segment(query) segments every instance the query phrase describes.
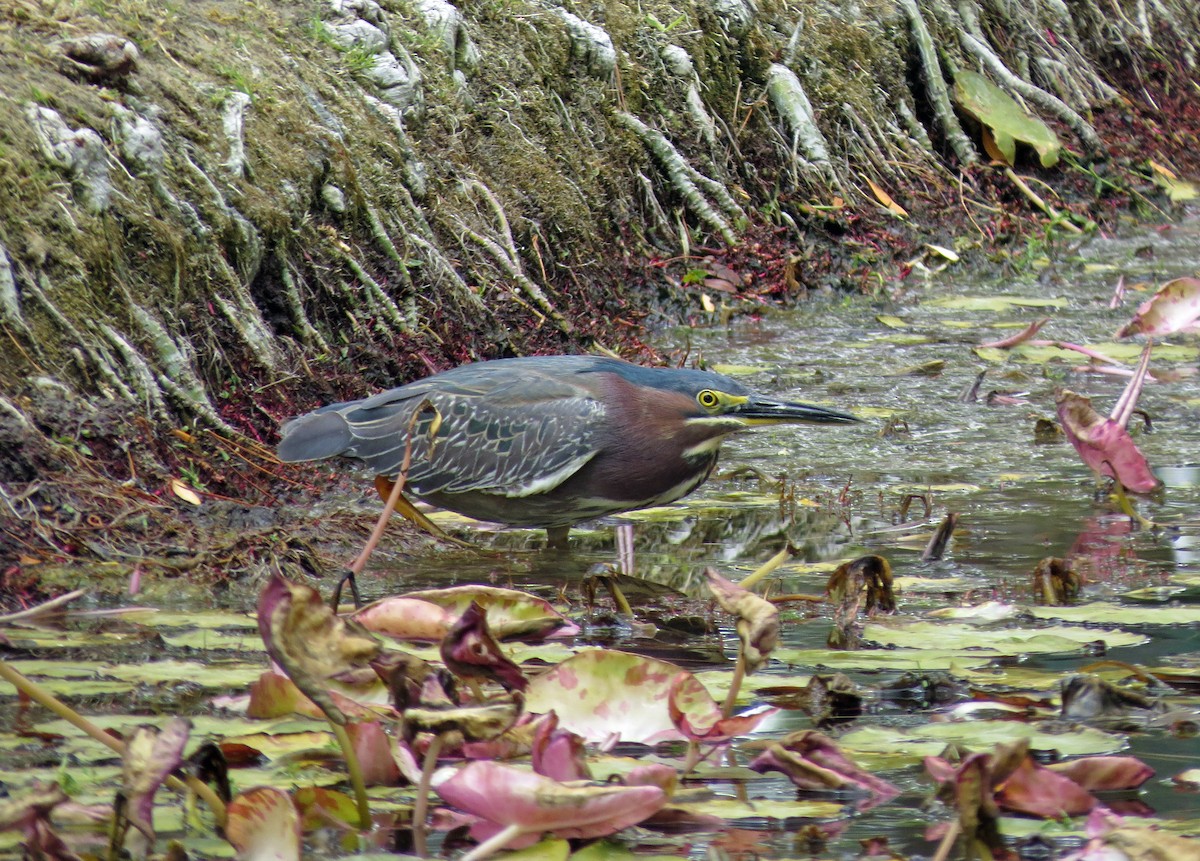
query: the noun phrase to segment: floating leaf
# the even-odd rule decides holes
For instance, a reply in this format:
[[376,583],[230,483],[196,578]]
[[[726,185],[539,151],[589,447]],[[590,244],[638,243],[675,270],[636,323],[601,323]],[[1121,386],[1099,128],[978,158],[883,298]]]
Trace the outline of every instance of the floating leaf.
[[1005,655],[1070,653],[1082,651],[1087,644],[1102,640],[1110,648],[1145,643],[1147,638],[1142,635],[1120,630],[1061,626],[1046,628],[1014,628],[982,629],[976,626],[962,624],[892,621],[869,624],[863,632],[863,639],[886,645],[907,648],[922,647],[932,649],[946,649],[955,645],[984,653]]
[[[707,740],[716,740],[713,734],[727,737],[727,733],[748,731],[747,726],[721,723],[721,709],[696,677],[676,665],[664,661],[612,650],[586,649],[559,664],[548,672],[531,679],[526,695],[526,709],[532,713],[556,712],[563,728],[580,735],[590,742],[600,743],[614,740],[652,744],[661,741],[686,739],[690,731]],[[745,719],[763,720],[767,713],[760,712],[753,715],[732,717],[733,722]]]
[[1026,608],[1026,612],[1040,619],[1057,619],[1078,624],[1135,624],[1139,627],[1145,625],[1200,625],[1200,607],[1190,606],[1138,607],[1135,611],[1128,606],[1112,603],[1096,602],[1077,606],[1043,606]]
[[1057,409],[1059,420],[1068,439],[1086,464],[1097,474],[1113,478],[1130,491],[1137,493],[1148,493],[1158,488],[1161,483],[1151,470],[1145,458],[1125,428],[1147,374],[1151,345],[1147,344],[1137,370],[1107,420],[1092,409],[1091,400],[1068,390],[1062,390],[1057,397]]
[[963,69],[955,75],[955,100],[964,111],[991,130],[996,145],[1010,166],[1015,160],[1015,142],[1020,141],[1028,144],[1038,152],[1043,167],[1052,167],[1057,163],[1061,146],[1055,134],[1044,122],[1026,113],[1012,97],[979,73]]
[[148,725],[139,726],[127,740],[123,762],[122,781],[127,803],[126,811],[129,822],[141,832],[152,845],[155,838],[152,818],[153,800],[156,791],[169,775],[179,767],[192,725],[188,719],[178,717],[170,719],[162,729]]
[[349,617],[368,630],[398,639],[422,642],[439,642],[445,637],[459,615],[431,602],[405,595],[385,598],[362,607]]
[[514,839],[521,834],[552,832],[560,837],[581,838],[604,836],[639,822],[657,811],[666,802],[666,794],[658,786],[624,786],[612,784],[566,784],[518,767],[489,761],[476,761],[467,765],[437,786],[437,792],[448,803],[494,825],[491,829],[472,829],[473,835],[494,834],[499,830],[496,826],[508,826]]
[[236,849],[238,861],[300,861],[301,823],[295,806],[286,792],[270,787],[257,787],[236,796],[227,808],[228,820],[225,827],[226,837]]
[[456,616],[462,615],[472,602],[478,603],[487,613],[488,626],[493,636],[502,641],[514,639],[537,640],[550,636],[568,636],[577,633],[577,627],[560,613],[546,600],[518,590],[472,584],[455,587],[408,592],[405,597],[430,602],[446,609]]
[[1152,297],[1140,305],[1131,321],[1123,326],[1115,333],[1115,337],[1122,338],[1137,334],[1156,336],[1167,335],[1194,327],[1200,318],[1200,278],[1182,277],[1167,282],[1160,287]]
[[968,296],[950,296],[937,298],[923,304],[929,307],[944,308],[958,310],[1000,312],[1006,311],[1014,307],[1042,307],[1059,308],[1067,306],[1068,302],[1065,298],[1002,295]]
[[1047,766],[1050,771],[1067,777],[1076,784],[1087,791],[1118,791],[1138,788],[1154,775],[1154,770],[1136,757],[1126,756],[1097,756],[1079,758],[1065,762],[1053,763]]

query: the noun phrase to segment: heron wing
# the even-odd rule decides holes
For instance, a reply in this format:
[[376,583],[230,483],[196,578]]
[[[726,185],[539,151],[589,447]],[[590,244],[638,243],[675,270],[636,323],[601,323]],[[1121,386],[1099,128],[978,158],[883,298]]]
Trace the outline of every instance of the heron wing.
[[398,475],[410,436],[413,448],[407,482],[418,494],[480,492],[519,497],[544,492],[565,481],[598,453],[596,428],[604,413],[604,405],[573,384],[526,375],[510,378],[493,375],[482,385],[460,385],[443,378],[433,382],[420,381],[355,402],[331,405],[285,424],[279,451],[282,460],[310,460],[339,454],[363,460],[377,475]]

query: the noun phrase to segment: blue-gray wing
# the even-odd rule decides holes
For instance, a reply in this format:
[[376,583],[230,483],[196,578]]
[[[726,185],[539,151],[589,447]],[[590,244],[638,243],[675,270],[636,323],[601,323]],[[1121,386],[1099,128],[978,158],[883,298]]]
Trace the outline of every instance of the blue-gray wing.
[[449,383],[444,377],[417,382],[358,401],[328,406],[285,424],[278,452],[283,461],[313,460],[339,455],[362,459],[375,474],[395,477],[400,471],[408,439],[412,439],[412,454],[407,482],[419,495],[479,491],[509,496],[525,496],[550,490],[572,475],[597,454],[597,426],[604,416],[604,405],[573,384],[526,375],[507,377],[492,374],[485,387]]

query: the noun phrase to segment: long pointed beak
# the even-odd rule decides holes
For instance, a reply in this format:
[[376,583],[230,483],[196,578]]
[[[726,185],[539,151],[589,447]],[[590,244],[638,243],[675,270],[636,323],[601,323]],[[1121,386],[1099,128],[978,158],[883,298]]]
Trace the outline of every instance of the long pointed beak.
[[862,420],[850,414],[824,408],[819,406],[795,402],[789,402],[754,396],[729,414],[741,420],[747,425],[762,425],[788,423],[831,424],[848,424],[857,423]]

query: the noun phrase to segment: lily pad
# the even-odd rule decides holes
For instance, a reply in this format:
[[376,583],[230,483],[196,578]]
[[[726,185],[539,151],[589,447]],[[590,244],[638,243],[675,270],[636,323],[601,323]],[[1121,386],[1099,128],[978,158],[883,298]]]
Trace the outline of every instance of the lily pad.
[[1154,607],[1140,606],[1135,609],[1123,605],[1101,602],[1073,606],[1041,606],[1028,608],[1028,612],[1038,619],[1055,619],[1079,623],[1112,624],[1120,623],[1141,625],[1179,625],[1200,624],[1200,607]]
[[960,649],[905,649],[838,651],[826,649],[796,649],[782,648],[773,653],[776,660],[795,666],[841,670],[886,671],[925,671],[979,668],[987,665],[996,655],[964,651]]
[[698,816],[711,816],[736,823],[761,820],[787,823],[793,820],[816,819],[836,819],[844,814],[844,805],[833,801],[804,800],[800,801],[758,799],[743,801],[729,797],[716,797],[704,801],[692,803],[672,803],[670,807],[686,811]]
[[922,304],[927,307],[974,311],[1004,312],[1016,307],[1039,307],[1064,308],[1069,304],[1066,298],[1050,297],[999,295],[980,296],[976,295],[938,297]]
[[1020,628],[1012,627],[988,629],[966,624],[891,621],[866,625],[863,636],[866,640],[900,648],[961,649],[968,643],[971,651],[998,656],[1015,656],[1023,654],[1068,654],[1082,651],[1087,644],[1102,640],[1108,648],[1139,645],[1148,641],[1146,636],[1121,630],[1060,626],[1049,628]]
[[880,726],[868,726],[856,729],[839,738],[839,744],[847,754],[866,753],[904,753],[915,759],[938,755],[948,744],[957,743],[976,751],[990,751],[996,744],[1013,742],[1023,738],[1028,738],[1033,750],[1054,750],[1063,756],[1110,754],[1123,749],[1125,742],[1123,737],[1087,727],[1076,728],[1064,733],[1045,733],[1034,725],[1016,721],[960,721],[962,722],[932,723],[904,729]]

